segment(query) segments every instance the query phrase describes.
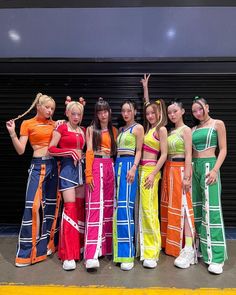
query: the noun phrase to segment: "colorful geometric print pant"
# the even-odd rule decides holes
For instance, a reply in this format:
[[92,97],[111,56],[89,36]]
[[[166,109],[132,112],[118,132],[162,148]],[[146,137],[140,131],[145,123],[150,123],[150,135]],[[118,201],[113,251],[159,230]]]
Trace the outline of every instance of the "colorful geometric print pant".
[[220,173],[218,173],[218,178],[216,182],[210,185],[206,185],[206,175],[214,166],[217,158],[193,158],[193,171],[192,194],[194,210],[195,223],[197,234],[200,239],[200,250],[203,256],[204,262],[208,264],[212,262],[217,263],[223,263],[227,258],[227,253],[225,236],[222,212],[221,203],[221,188]]
[[23,264],[32,264],[46,259],[48,250],[55,252],[58,242],[58,216],[60,204],[60,195],[57,191],[58,177],[58,169],[56,160],[52,159],[43,160],[42,158],[33,158],[30,165],[27,187],[26,194],[25,207],[21,226],[19,234],[16,257],[15,262]]
[[90,193],[88,186],[86,189],[86,212],[85,235],[85,243],[84,256],[85,260],[90,259],[96,259],[100,256],[105,255],[112,255],[112,224],[114,207],[115,187],[115,179],[113,159],[109,158],[96,158],[95,156],[92,169],[94,185],[94,190]]
[[161,177],[161,173],[159,172],[155,175],[153,187],[149,189],[145,189],[145,180],[155,168],[155,166],[150,166],[144,165],[139,168],[140,191],[139,210],[139,228],[140,250],[140,260],[149,259],[153,259],[158,260],[161,248],[161,244],[160,225],[158,215],[158,184]]
[[185,216],[187,219],[189,224],[193,239],[194,240],[195,236],[194,217],[192,201],[190,192],[185,194],[183,190],[183,184],[184,170],[185,162],[177,162],[167,161],[164,168],[162,184],[161,201],[161,227],[162,243],[162,247],[165,248],[165,253],[172,256],[177,257],[182,249],[184,245],[184,230]]
[[134,221],[134,210],[136,197],[137,193],[138,179],[138,171],[136,171],[135,179],[132,184],[127,183],[127,178],[126,180],[127,173],[133,165],[134,161],[134,157],[120,157],[116,159],[115,169],[117,185],[116,203],[116,209],[114,217],[113,230],[113,248],[114,254],[113,258],[114,262],[133,262],[135,253],[134,240],[134,234],[135,230]]

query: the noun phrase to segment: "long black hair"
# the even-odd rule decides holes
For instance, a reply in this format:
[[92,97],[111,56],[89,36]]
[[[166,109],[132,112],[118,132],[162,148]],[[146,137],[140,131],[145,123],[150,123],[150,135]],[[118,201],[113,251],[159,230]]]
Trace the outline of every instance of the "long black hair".
[[112,156],[116,155],[116,144],[113,132],[112,126],[111,113],[111,109],[109,103],[106,101],[101,97],[100,97],[95,105],[94,114],[94,120],[92,125],[93,127],[93,150],[96,151],[97,151],[101,149],[101,124],[97,114],[98,114],[99,111],[108,111],[109,115],[108,124],[108,126],[107,126],[111,141],[111,154]]

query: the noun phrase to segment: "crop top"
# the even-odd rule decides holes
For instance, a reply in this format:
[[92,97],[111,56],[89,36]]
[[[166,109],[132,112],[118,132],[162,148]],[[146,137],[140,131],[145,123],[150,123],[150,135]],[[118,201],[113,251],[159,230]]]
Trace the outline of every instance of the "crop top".
[[49,151],[52,156],[72,157],[74,160],[78,160],[78,156],[75,151],[75,149],[80,150],[84,149],[85,143],[85,129],[84,127],[80,127],[80,132],[73,132],[68,130],[68,126],[67,123],[62,123],[64,124],[57,126],[56,131],[60,133],[61,137],[57,147],[53,146],[49,148]]
[[146,151],[150,153],[158,155],[158,154],[160,150],[160,139],[155,136],[156,132],[156,127],[155,127],[151,129],[150,129],[147,134],[145,134],[144,138],[144,142],[142,147],[143,151]]
[[120,133],[117,138],[117,152],[126,152],[133,155],[135,154],[136,144],[136,137],[132,132],[133,128],[138,124],[136,123],[131,126],[127,128],[126,129],[122,128]]
[[186,127],[188,127],[185,125],[171,131],[167,139],[168,145],[168,155],[183,154],[185,153],[185,146],[184,141],[181,135],[182,134],[182,130]]
[[[103,131],[102,129],[101,136],[101,151],[107,154],[110,154],[111,152],[111,140],[110,135],[108,129],[104,129]],[[116,128],[114,127],[112,127],[113,134],[116,141],[117,136],[117,132],[118,133]]]
[[55,122],[53,120],[49,119],[42,119],[36,116],[28,120],[24,120],[21,125],[20,132],[20,136],[28,136],[30,144],[33,146],[33,145],[37,145],[41,147],[45,147],[48,146],[51,140],[53,131],[55,126]]
[[214,125],[210,127],[194,128],[192,132],[192,135],[193,149],[198,152],[204,151],[210,148],[217,147],[217,144],[218,138],[216,129],[214,128],[215,122],[214,120]]

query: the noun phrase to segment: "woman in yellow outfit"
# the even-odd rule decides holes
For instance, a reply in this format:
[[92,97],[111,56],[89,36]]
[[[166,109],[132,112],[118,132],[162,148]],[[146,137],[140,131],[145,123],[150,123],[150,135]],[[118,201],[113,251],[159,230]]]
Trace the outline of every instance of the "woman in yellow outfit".
[[145,131],[144,142],[142,150],[142,157],[139,170],[140,180],[140,192],[139,215],[139,229],[140,251],[140,260],[143,261],[143,266],[149,268],[156,268],[161,248],[161,242],[160,225],[158,217],[158,184],[161,177],[161,173],[160,170],[167,158],[167,129],[164,127],[167,123],[166,107],[164,101],[161,99],[151,102],[149,101],[148,86],[148,82],[150,75],[145,74],[141,82],[143,86],[144,96],[144,102],[145,106],[144,110],[145,118]]

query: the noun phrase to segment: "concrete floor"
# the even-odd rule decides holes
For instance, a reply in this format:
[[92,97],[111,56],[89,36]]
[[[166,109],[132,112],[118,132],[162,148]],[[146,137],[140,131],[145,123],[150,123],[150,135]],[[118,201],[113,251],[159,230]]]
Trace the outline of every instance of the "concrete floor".
[[100,267],[97,271],[91,272],[86,271],[82,262],[78,262],[76,270],[68,272],[64,271],[61,264],[56,255],[49,257],[46,261],[24,268],[18,268],[14,266],[15,252],[17,237],[0,237],[0,285],[9,284],[13,283],[19,285],[49,285],[82,286],[96,286],[115,287],[138,288],[158,287],[163,288],[185,288],[189,289],[208,288],[236,288],[236,240],[227,240],[229,260],[225,263],[223,275],[213,275],[208,273],[206,265],[201,261],[196,265],[192,266],[188,269],[184,270],[179,269],[173,266],[174,258],[161,253],[160,259],[157,268],[153,270],[143,268],[141,262],[136,259],[134,269],[128,272],[121,271],[119,267],[114,264],[109,258],[102,258],[100,261]]

